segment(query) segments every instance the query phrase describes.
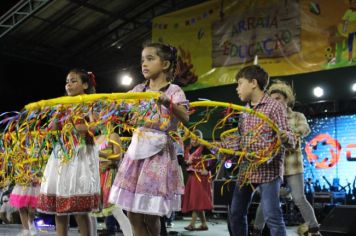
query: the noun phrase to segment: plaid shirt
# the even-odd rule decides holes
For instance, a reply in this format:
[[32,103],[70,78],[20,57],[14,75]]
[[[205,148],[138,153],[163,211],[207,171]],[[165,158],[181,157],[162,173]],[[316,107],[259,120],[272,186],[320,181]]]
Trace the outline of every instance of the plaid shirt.
[[292,149],[286,149],[285,161],[284,165],[285,171],[284,175],[292,175],[304,173],[303,162],[301,147],[301,138],[305,137],[310,133],[310,129],[305,116],[301,113],[292,111],[289,107],[287,112],[288,116],[288,123],[292,131],[297,137],[296,148]]
[[[242,150],[249,153],[254,152],[261,155],[265,150],[266,156],[268,156],[268,148],[271,147],[271,141],[275,139],[276,134],[268,124],[260,118],[252,114],[244,112],[240,116],[238,126],[238,138],[232,142],[224,143],[225,147],[236,150]],[[282,104],[265,94],[259,103],[254,108],[254,110],[263,113],[277,125],[279,129],[287,131],[288,143],[290,146],[294,146],[295,141],[294,137],[287,124],[287,116],[286,111]],[[280,176],[281,178],[283,175],[283,160],[285,148],[281,146],[280,151],[269,162],[262,164],[254,171],[248,174],[248,178],[246,183],[252,183],[254,184],[270,182]],[[247,180],[243,178],[245,177],[247,168],[250,166],[250,162],[245,159],[243,159],[239,166],[239,173],[237,177],[239,185]],[[247,108],[251,108],[248,104]]]

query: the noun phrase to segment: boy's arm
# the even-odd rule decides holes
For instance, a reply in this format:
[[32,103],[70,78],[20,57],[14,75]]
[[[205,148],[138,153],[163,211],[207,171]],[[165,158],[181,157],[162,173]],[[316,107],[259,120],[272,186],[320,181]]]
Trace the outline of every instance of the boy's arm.
[[235,150],[236,152],[239,148],[240,139],[238,135],[236,134],[232,135],[229,135],[224,138],[221,143],[221,147],[228,149]]
[[296,138],[290,128],[287,121],[287,114],[286,109],[282,107],[279,103],[276,107],[275,111],[271,111],[271,116],[270,118],[275,122],[278,127],[280,131],[280,138],[282,142],[283,145],[287,148],[295,148],[297,143]]

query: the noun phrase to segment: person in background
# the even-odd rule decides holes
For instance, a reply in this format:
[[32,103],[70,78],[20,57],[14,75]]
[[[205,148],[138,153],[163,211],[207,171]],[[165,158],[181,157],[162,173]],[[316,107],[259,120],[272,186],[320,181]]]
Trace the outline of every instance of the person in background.
[[17,208],[19,211],[22,225],[23,229],[19,236],[32,235],[36,235],[36,228],[34,224],[35,213],[37,205],[38,200],[38,196],[40,188],[40,176],[34,176],[28,184],[24,185],[20,184],[16,184],[12,192],[11,192],[9,201],[11,206]]
[[[191,138],[190,145],[186,148],[185,153],[185,160],[188,166],[187,170],[188,174],[188,179],[185,188],[185,192],[183,197],[182,208],[182,213],[192,212],[192,219],[188,226],[184,227],[186,230],[191,231],[197,230],[202,231],[208,230],[208,227],[205,215],[205,211],[213,209],[212,202],[211,183],[210,176],[211,178],[210,170],[209,161],[204,161],[203,158],[204,154],[209,154],[209,150],[206,150],[204,146],[199,144],[196,138]],[[200,130],[195,130],[194,133],[200,139],[204,136]],[[195,227],[196,221],[198,217],[202,223],[199,227]]]
[[342,18],[343,29],[343,33],[347,34],[348,36],[347,42],[348,50],[348,59],[351,64],[354,60],[353,55],[353,44],[356,33],[356,10],[355,12],[356,6],[356,0],[349,0],[349,9],[347,9]]
[[5,194],[1,197],[1,201],[2,203],[0,209],[0,218],[3,222],[5,224],[10,224],[14,223],[13,215],[17,210],[17,209],[11,206],[9,202],[9,194]]

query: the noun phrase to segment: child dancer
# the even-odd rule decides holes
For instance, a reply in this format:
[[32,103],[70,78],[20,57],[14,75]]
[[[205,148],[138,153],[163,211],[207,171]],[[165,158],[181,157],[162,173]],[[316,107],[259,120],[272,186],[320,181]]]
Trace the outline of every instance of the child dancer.
[[28,185],[24,185],[16,184],[13,190],[10,195],[10,205],[18,209],[20,214],[21,221],[23,228],[22,232],[18,235],[36,235],[36,229],[33,222],[35,210],[37,206],[39,190],[40,188],[40,182],[39,178],[35,178]]
[[169,216],[171,212],[180,210],[181,201],[180,201],[183,188],[183,184],[179,174],[178,163],[174,147],[173,142],[168,135],[168,131],[177,129],[177,125],[178,121],[188,122],[187,106],[188,102],[182,89],[178,86],[171,83],[177,60],[176,49],[167,45],[156,43],[152,43],[144,46],[142,53],[142,72],[147,82],[137,85],[132,91],[137,92],[154,91],[162,93],[158,100],[160,112],[170,117],[169,123],[164,126],[162,120],[157,114],[150,118],[154,122],[147,123],[138,128],[133,135],[131,143],[120,166],[110,193],[109,201],[119,206],[128,211],[128,216],[130,220],[133,230],[135,236],[160,236],[160,216],[164,215]]
[[[281,102],[287,112],[288,118],[288,123],[297,140],[297,146],[293,149],[287,149],[285,158],[284,167],[285,170],[284,177],[291,191],[292,198],[296,205],[299,209],[304,219],[308,226],[307,232],[301,232],[305,235],[317,236],[321,235],[319,231],[319,226],[312,207],[306,198],[304,192],[304,176],[303,159],[301,151],[301,139],[310,133],[310,129],[305,116],[301,113],[293,111],[292,108],[294,106],[295,98],[291,86],[281,81],[277,81],[271,85],[268,91],[271,97]],[[254,226],[254,235],[260,235],[264,227],[263,213],[259,205],[256,212],[256,216]]]
[[[183,213],[187,212],[192,211],[192,219],[189,225],[183,228],[189,231],[198,230],[203,231],[208,230],[208,226],[206,220],[205,213],[204,211],[213,209],[212,203],[211,182],[209,179],[210,175],[208,163],[201,160],[205,153],[204,152],[205,147],[199,144],[196,139],[191,139],[191,145],[186,149],[185,158],[186,162],[188,165],[187,171],[189,174],[183,198],[182,211]],[[202,224],[198,228],[194,227],[198,216]],[[203,137],[201,130],[195,130],[194,132],[199,138]]]
[[[98,210],[98,206],[100,191],[99,168],[99,162],[98,151],[94,144],[93,138],[88,135],[88,127],[82,122],[76,122],[75,127],[81,136],[85,137],[85,144],[79,144],[74,151],[74,156],[66,163],[63,162],[63,152],[60,145],[54,146],[52,153],[47,163],[44,173],[44,177],[41,185],[39,199],[38,210],[45,213],[51,214],[55,214],[57,235],[66,236],[68,232],[68,221],[70,213],[74,215],[79,226],[80,235],[85,236],[89,236],[90,226],[90,221],[88,213],[94,210]],[[82,70],[74,69],[68,73],[65,88],[68,96],[95,93],[95,82],[94,75]]]
[[[280,138],[283,144],[280,150],[269,162],[262,164],[255,170],[250,171],[248,168],[250,163],[245,158],[241,161],[237,178],[237,184],[234,191],[230,212],[230,217],[232,236],[247,236],[248,231],[247,226],[247,211],[250,204],[253,191],[254,188],[259,187],[261,192],[261,204],[266,222],[270,230],[271,235],[286,236],[286,230],[279,202],[279,191],[283,173],[283,167],[284,147],[294,148],[295,140],[293,135],[290,131],[287,122],[287,117],[285,109],[279,102],[268,96],[265,91],[268,85],[269,79],[267,72],[257,65],[251,65],[240,70],[236,76],[237,84],[237,93],[241,100],[248,103],[247,107],[251,107],[256,111],[263,113],[276,123],[280,131]],[[266,150],[270,145],[270,140],[278,135],[269,127],[263,125],[263,131],[254,129],[261,122],[260,118],[252,114],[244,113],[239,118],[238,129],[239,139],[236,139],[236,143],[230,144],[237,150],[244,150],[251,153]]]

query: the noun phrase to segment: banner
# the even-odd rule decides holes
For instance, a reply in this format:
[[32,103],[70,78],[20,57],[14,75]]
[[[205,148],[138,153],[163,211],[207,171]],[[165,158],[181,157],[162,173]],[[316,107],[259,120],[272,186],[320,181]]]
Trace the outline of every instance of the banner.
[[[245,63],[252,60],[256,55],[260,58],[275,58],[293,55],[300,51],[300,21],[298,0],[291,0],[283,4],[264,9],[258,6],[235,15],[227,16],[222,20],[218,20],[213,23],[212,42],[212,67],[218,67],[227,66]],[[264,12],[258,15],[257,12]]]
[[353,49],[354,39],[356,32],[356,0],[318,0],[313,1],[301,0],[214,0],[202,4],[158,17],[153,20],[152,40],[172,44],[178,48],[179,54],[177,69],[177,83],[183,86],[185,90],[190,90],[235,83],[235,76],[239,69],[251,63],[257,55],[258,63],[272,76],[282,76],[310,72],[356,65],[356,54]]

